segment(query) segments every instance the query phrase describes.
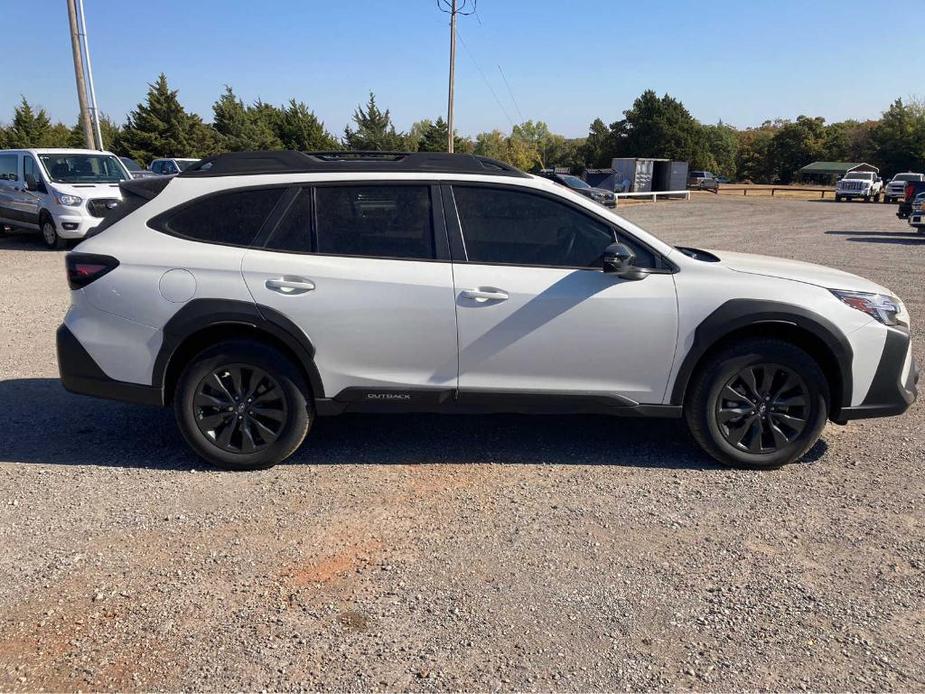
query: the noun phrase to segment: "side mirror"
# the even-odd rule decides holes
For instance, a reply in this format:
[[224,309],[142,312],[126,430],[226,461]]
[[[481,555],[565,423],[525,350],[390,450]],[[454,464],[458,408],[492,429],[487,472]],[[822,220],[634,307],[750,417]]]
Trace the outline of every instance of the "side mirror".
[[26,190],[34,192],[44,192],[44,185],[42,181],[37,181],[32,174],[25,174],[24,178],[25,186]]
[[602,266],[603,272],[607,274],[612,274],[623,279],[634,280],[640,280],[647,276],[647,271],[634,265],[635,257],[631,250],[623,244],[619,243],[613,243],[606,247],[603,255]]

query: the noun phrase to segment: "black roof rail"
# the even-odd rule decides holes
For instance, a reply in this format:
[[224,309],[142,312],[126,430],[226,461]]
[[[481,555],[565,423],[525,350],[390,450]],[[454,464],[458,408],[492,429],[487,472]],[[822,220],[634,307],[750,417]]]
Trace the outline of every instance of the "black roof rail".
[[460,173],[520,177],[528,177],[526,173],[505,163],[486,157],[470,154],[454,154],[439,152],[350,151],[304,152],[289,150],[268,151],[236,152],[215,155],[204,159],[180,173],[178,177],[184,178],[291,173],[375,172],[382,173]]

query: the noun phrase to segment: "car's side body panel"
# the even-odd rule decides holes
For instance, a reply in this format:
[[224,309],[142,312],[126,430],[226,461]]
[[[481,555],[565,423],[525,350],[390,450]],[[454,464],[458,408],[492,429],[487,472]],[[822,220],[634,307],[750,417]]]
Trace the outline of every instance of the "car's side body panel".
[[[247,252],[243,264],[243,274],[252,297],[257,304],[274,308],[302,327],[316,348],[315,362],[325,387],[319,397],[333,397],[349,387],[400,389],[455,388],[458,368],[456,354],[456,323],[454,311],[451,263],[284,253],[255,249]],[[267,287],[268,280],[298,278],[315,287],[300,294],[285,294]]]

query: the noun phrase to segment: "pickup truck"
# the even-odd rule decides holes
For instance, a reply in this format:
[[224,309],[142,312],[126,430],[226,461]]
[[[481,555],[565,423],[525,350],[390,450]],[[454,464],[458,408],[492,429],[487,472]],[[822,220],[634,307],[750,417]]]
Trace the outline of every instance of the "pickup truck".
[[861,171],[850,171],[836,183],[835,199],[838,203],[843,199],[850,200],[854,198],[863,198],[866,203],[872,200],[879,201],[883,184],[882,180],[875,172]]
[[912,205],[913,201],[919,193],[925,192],[925,181],[911,181],[906,183],[905,187],[904,196],[900,199],[900,203],[896,214],[899,219],[908,219],[912,212]]
[[908,221],[909,225],[921,233],[925,232],[925,192],[921,192],[916,195],[911,204],[911,213]]
[[903,199],[905,195],[905,185],[909,182],[914,182],[925,181],[925,174],[921,173],[906,172],[896,174],[884,187],[883,192],[884,202],[889,203]]

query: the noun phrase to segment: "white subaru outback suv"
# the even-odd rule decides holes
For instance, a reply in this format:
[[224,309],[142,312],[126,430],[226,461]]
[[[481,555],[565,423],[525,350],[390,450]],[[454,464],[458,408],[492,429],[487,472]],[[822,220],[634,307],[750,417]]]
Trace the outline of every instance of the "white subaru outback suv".
[[915,399],[918,369],[912,360],[908,314],[889,290],[854,275],[812,264],[741,254],[672,247],[581,195],[493,160],[470,155],[264,152],[213,156],[173,178],[135,180],[122,185],[125,202],[66,259],[73,303],[57,336],[61,381],[73,392],[174,408],[180,430],[196,453],[218,466],[245,470],[282,462],[299,447],[317,416],[351,412],[465,412],[582,413],[685,418],[695,439],[713,458],[730,465],[770,467],[796,460],[815,443],[826,421],[902,414]]

